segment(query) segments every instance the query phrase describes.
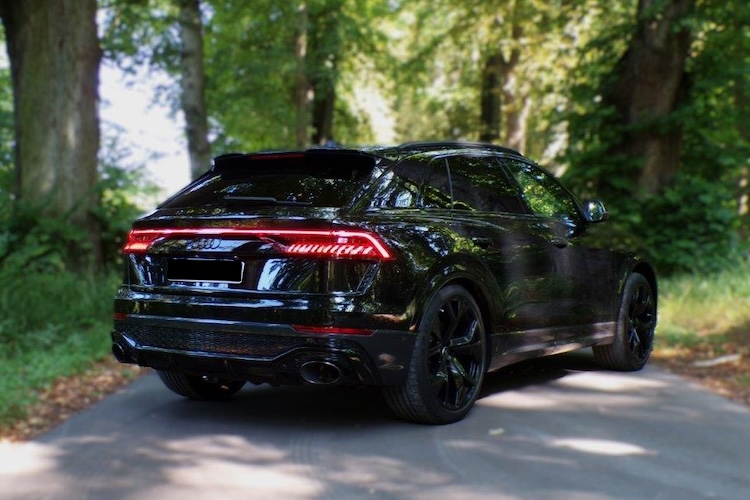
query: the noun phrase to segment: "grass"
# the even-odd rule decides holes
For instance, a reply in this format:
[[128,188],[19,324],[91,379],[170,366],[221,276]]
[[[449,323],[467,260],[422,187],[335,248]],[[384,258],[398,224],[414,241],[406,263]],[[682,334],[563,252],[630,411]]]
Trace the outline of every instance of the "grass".
[[660,322],[655,343],[654,360],[669,370],[690,378],[731,399],[750,405],[750,264],[744,264],[723,272],[704,276],[692,275],[669,278],[661,281]]
[[109,331],[111,327],[112,301],[117,280],[112,277],[83,278],[72,273],[36,274],[11,273],[0,270],[0,280],[3,285],[0,291],[0,427],[25,417],[31,405],[36,402],[39,393],[49,387],[58,378],[81,373],[110,353]]
[[750,329],[750,265],[746,264],[737,266],[733,269],[710,275],[686,275],[665,279],[660,282],[660,300],[659,327],[656,348],[661,350],[678,347],[688,347],[704,344],[721,344],[728,341],[736,342],[750,339],[746,332]]

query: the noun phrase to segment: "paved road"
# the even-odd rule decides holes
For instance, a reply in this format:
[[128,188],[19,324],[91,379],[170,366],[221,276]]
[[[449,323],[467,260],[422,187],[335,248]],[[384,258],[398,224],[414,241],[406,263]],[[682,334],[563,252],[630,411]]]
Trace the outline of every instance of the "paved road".
[[220,404],[187,401],[169,393],[151,373],[31,443],[0,445],[0,499],[133,499],[178,500],[229,498],[268,499],[387,498],[428,499],[704,499],[750,499],[750,411],[652,367],[634,375],[595,371],[589,355],[581,354],[549,359],[522,372],[490,374],[481,401],[463,423],[431,428],[394,421],[377,391],[366,389],[248,387],[234,401]]

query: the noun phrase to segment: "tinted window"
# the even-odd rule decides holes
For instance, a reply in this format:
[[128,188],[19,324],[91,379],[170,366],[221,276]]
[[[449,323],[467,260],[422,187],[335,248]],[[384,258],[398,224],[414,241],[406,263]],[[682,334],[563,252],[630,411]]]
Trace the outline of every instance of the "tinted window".
[[507,176],[501,166],[494,157],[455,156],[448,159],[452,186],[453,208],[490,212],[501,212],[524,213],[523,206],[519,196],[518,188]]
[[371,198],[370,206],[377,208],[450,208],[451,202],[449,177],[446,164],[444,159],[433,160],[430,158],[415,156],[401,161],[379,179]]
[[374,159],[362,155],[326,154],[245,156],[217,166],[208,176],[200,179],[162,205],[167,208],[177,208],[195,206],[223,206],[231,204],[263,205],[274,204],[273,200],[286,204],[297,204],[318,207],[341,207],[349,205],[364,185],[369,184],[374,165]]
[[571,219],[578,219],[578,212],[574,200],[553,177],[542,170],[531,165],[517,160],[506,160],[506,164],[521,188],[523,197],[530,209],[536,214],[548,217],[567,217]]
[[422,203],[424,208],[451,208],[452,200],[450,178],[446,160],[441,158],[430,161],[429,168],[429,176],[424,186],[423,193],[423,201]]

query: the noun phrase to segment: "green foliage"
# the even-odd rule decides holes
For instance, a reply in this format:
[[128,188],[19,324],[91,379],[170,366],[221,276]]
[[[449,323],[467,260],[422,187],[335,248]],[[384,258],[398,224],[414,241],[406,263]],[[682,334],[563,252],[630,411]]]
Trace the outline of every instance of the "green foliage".
[[660,304],[659,319],[660,323],[657,338],[661,344],[674,345],[689,345],[704,341],[708,336],[719,335],[734,331],[750,323],[750,264],[746,261],[720,272],[708,274],[689,273],[681,274],[660,281]]
[[0,291],[0,424],[23,417],[28,406],[34,402],[37,391],[43,389],[59,377],[79,372],[89,367],[94,360],[101,359],[109,353],[110,343],[106,333],[110,327],[112,302],[116,281],[114,277],[85,277],[69,272],[56,272],[21,273],[4,265],[0,270],[0,281],[4,284]]
[[645,128],[655,134],[667,126],[679,126],[683,129],[682,160],[679,173],[663,191],[651,196],[641,193],[636,183],[643,164],[641,158],[618,154],[616,146],[624,135],[643,129],[626,128],[612,119],[614,110],[603,105],[602,93],[611,85],[610,80],[633,26],[633,17],[620,17],[615,23],[603,24],[584,51],[587,55],[572,76],[570,89],[571,105],[561,118],[567,125],[570,136],[565,157],[561,161],[570,165],[565,175],[566,182],[587,197],[601,197],[606,201],[620,229],[610,235],[615,243],[636,242],[657,264],[662,273],[714,271],[737,261],[743,253],[746,245],[740,238],[739,195],[738,186],[748,167],[750,133],[744,124],[750,123],[750,107],[744,99],[743,89],[750,83],[750,34],[750,5],[707,0],[698,3],[698,8],[690,18],[684,20],[693,32],[694,42],[688,64],[691,86],[687,88],[683,106],[661,123],[650,123]]
[[739,224],[736,201],[733,191],[726,189],[728,183],[713,181],[684,174],[678,176],[674,183],[659,196],[650,198],[643,203],[642,215],[644,219],[633,225],[634,230],[640,232],[647,251],[662,273],[673,273],[678,271],[715,272],[733,264],[741,259],[743,247],[737,235]]
[[[39,208],[17,203],[9,196],[0,201],[0,267],[8,273],[15,272],[19,274],[37,273],[54,273],[66,270],[66,255],[70,252],[89,252],[87,234],[80,228],[68,222],[63,214],[58,218],[40,216]],[[142,213],[141,207],[152,200],[157,193],[157,187],[146,179],[143,166],[126,166],[129,151],[119,145],[118,135],[106,135],[100,157],[100,179],[96,186],[101,204],[90,208],[97,216],[101,232],[105,267],[119,269],[119,250],[133,220]]]

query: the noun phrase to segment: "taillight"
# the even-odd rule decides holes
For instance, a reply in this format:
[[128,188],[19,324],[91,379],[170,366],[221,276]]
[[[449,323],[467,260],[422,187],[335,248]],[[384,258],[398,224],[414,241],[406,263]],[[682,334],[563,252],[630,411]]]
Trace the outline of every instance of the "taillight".
[[133,254],[145,254],[157,240],[179,237],[184,238],[209,236],[214,237],[239,238],[248,236],[270,240],[277,244],[282,252],[291,255],[298,255],[340,258],[386,260],[393,258],[389,250],[376,234],[365,231],[335,230],[254,229],[232,228],[181,228],[177,229],[135,229],[130,231],[127,242],[123,248],[123,252]]

